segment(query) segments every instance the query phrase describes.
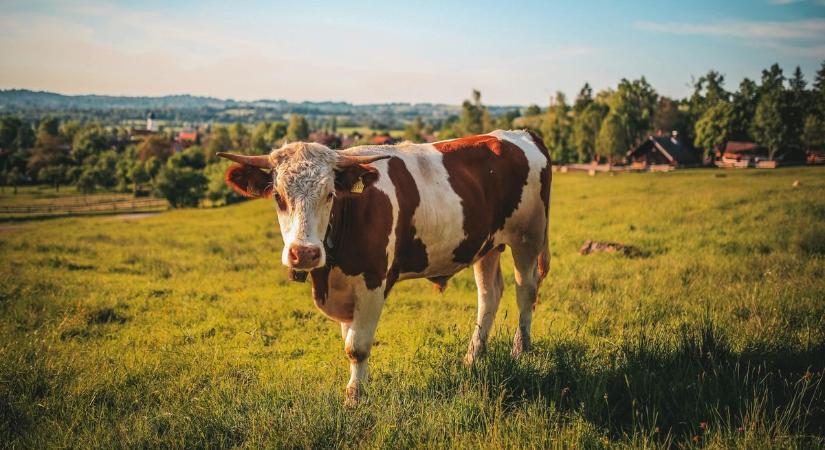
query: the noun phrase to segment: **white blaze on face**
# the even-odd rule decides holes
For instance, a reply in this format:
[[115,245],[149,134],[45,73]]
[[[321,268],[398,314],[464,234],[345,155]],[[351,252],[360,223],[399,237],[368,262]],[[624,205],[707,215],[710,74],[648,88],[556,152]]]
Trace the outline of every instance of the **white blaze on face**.
[[335,152],[320,144],[296,143],[273,152],[273,157],[278,163],[274,180],[275,188],[273,196],[278,214],[278,219],[284,243],[281,262],[286,266],[291,267],[289,255],[290,248],[294,246],[313,246],[320,249],[321,255],[317,268],[326,264],[326,258],[323,242],[329,222],[334,192],[334,169],[337,156]]

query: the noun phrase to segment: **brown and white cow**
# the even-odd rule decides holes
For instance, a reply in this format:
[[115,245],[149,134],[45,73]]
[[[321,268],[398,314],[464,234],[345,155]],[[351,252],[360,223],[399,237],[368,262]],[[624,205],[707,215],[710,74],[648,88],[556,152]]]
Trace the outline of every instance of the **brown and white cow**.
[[540,138],[527,131],[498,131],[487,134],[429,144],[406,143],[393,146],[361,146],[338,152],[316,143],[292,143],[261,157],[218,153],[240,164],[228,168],[225,181],[240,194],[250,197],[273,197],[284,242],[282,263],[293,270],[309,271],[315,305],[328,317],[340,322],[345,351],[351,361],[351,376],[346,391],[348,401],[356,402],[367,376],[367,363],[382,306],[396,281],[425,277],[444,288],[450,276],[472,265],[478,290],[478,309],[476,325],[465,360],[469,365],[484,351],[504,286],[499,261],[504,245],[510,246],[514,259],[519,320],[512,351],[514,357],[529,349],[531,321],[539,284],[548,270],[548,217],[550,200],[551,168],[548,153]]

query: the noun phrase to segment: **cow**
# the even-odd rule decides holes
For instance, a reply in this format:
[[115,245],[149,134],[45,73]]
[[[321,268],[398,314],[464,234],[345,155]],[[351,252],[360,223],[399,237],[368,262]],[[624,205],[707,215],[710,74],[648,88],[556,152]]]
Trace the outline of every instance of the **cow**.
[[351,376],[346,388],[346,404],[357,404],[367,378],[367,364],[382,307],[396,282],[409,279],[428,278],[443,291],[449,278],[463,269],[472,266],[477,287],[478,308],[475,326],[464,361],[470,366],[484,352],[504,287],[499,260],[505,246],[510,246],[513,257],[519,317],[511,354],[517,357],[531,348],[530,329],[539,286],[549,267],[548,234],[552,163],[542,140],[530,131],[495,131],[487,134],[423,144],[369,145],[336,151],[316,143],[292,142],[265,155],[217,154],[237,163],[228,168],[224,177],[228,185],[242,196],[271,198],[274,202],[283,239],[282,264],[298,274],[310,274],[314,303],[325,316],[340,323],[346,356],[350,359]]

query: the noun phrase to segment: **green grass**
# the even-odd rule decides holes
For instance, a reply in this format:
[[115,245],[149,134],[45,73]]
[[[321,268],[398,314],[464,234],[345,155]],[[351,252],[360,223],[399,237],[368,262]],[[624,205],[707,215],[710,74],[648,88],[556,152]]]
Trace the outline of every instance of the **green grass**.
[[[825,403],[822,380],[825,369],[825,169],[793,168],[768,171],[693,170],[670,173],[605,175],[555,174],[552,193],[551,274],[542,286],[534,321],[535,351],[515,362],[507,355],[516,317],[510,257],[503,258],[507,285],[489,355],[472,370],[460,363],[474,323],[476,291],[470,270],[455,276],[442,296],[425,280],[398,283],[387,303],[377,333],[365,402],[353,410],[342,406],[348,368],[337,324],[322,317],[313,307],[308,284],[289,283],[279,261],[280,242],[274,211],[268,202],[256,201],[220,209],[174,211],[137,221],[74,218],[28,223],[0,231],[0,444],[9,447],[251,447],[605,448],[609,447],[818,448],[825,446]],[[631,259],[614,254],[577,255],[586,239],[618,241],[640,247],[649,256]]]

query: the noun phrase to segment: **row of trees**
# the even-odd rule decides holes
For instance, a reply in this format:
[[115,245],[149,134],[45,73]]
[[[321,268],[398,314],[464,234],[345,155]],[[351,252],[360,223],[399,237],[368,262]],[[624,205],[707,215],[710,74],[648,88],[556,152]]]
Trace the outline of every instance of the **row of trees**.
[[[772,157],[790,148],[825,148],[825,67],[824,63],[809,87],[798,67],[788,79],[777,64],[763,71],[760,82],[744,79],[735,92],[726,89],[724,76],[714,70],[694,81],[692,96],[680,100],[660,96],[644,77],[636,80],[621,80],[616,87],[596,92],[586,83],[571,103],[560,91],[544,110],[536,105],[495,114],[481,102],[481,92],[473,91],[472,97],[463,103],[460,113],[445,120],[418,117],[406,126],[403,139],[419,143],[436,137],[442,139],[487,132],[497,128],[530,128],[540,133],[554,160],[558,162],[622,161],[628,149],[654,133],[676,131],[682,141],[706,152],[721,148],[730,140],[755,141],[767,147]],[[231,151],[261,154],[286,141],[304,141],[310,137],[311,128],[328,133],[337,133],[336,117],[310,123],[302,115],[291,115],[287,121],[262,122],[253,127],[242,124],[208,126],[192,147],[179,151],[169,133],[156,133],[134,143],[127,129],[46,117],[33,124],[12,116],[0,116],[0,182],[3,186],[24,183],[46,183],[59,189],[61,185],[74,184],[81,193],[102,190],[133,191],[136,195],[150,193],[166,197],[175,206],[195,206],[204,198],[219,204],[238,199],[222,182],[225,163],[216,159],[216,152]]]
[[722,149],[729,140],[754,141],[768,148],[771,159],[789,149],[820,149],[825,147],[825,61],[812,84],[808,86],[799,68],[787,79],[777,64],[765,70],[759,83],[745,78],[735,92],[726,90],[724,76],[713,70],[694,81],[692,96],[681,100],[659,95],[643,76],[636,80],[622,79],[616,87],[594,93],[590,85],[586,83],[571,104],[563,93],[557,92],[544,112],[535,104],[527,108],[523,115],[517,110],[492,118],[481,101],[481,93],[474,91],[471,99],[464,102],[461,115],[445,124],[438,136],[446,138],[485,132],[498,128],[525,127],[540,132],[554,160],[558,162],[622,161],[627,151],[651,134],[676,132],[682,141],[704,152],[707,159],[715,149]]

